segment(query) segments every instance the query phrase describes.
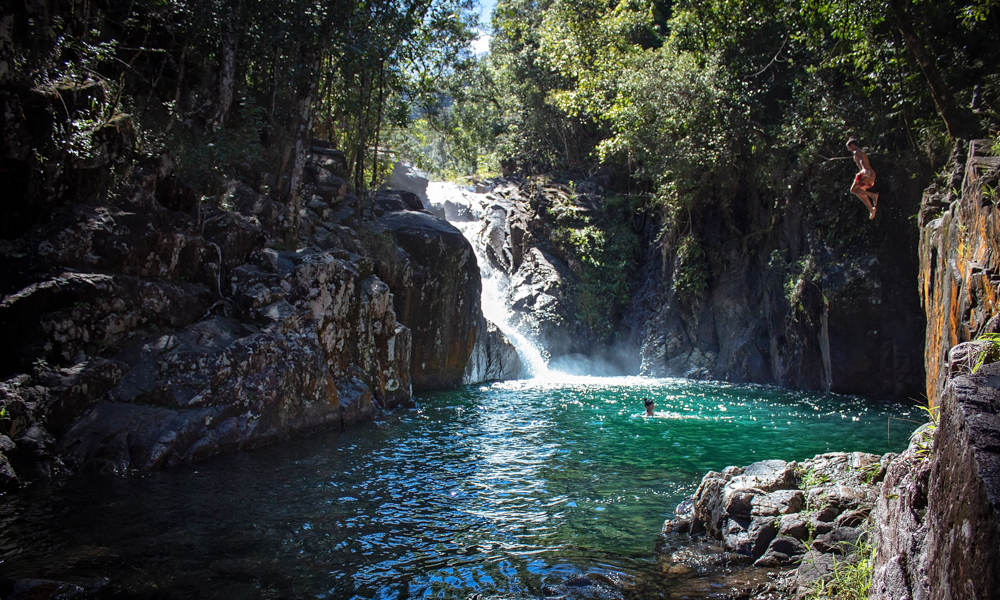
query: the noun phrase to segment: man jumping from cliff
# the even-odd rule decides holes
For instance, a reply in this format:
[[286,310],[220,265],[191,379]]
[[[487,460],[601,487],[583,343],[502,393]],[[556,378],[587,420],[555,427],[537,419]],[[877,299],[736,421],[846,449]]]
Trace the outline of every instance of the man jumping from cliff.
[[853,153],[853,158],[859,169],[853,182],[850,192],[857,196],[866,206],[869,211],[869,220],[874,220],[876,213],[879,194],[868,191],[874,186],[876,173],[872,168],[868,156],[861,149],[857,139],[852,137],[847,142],[847,148]]

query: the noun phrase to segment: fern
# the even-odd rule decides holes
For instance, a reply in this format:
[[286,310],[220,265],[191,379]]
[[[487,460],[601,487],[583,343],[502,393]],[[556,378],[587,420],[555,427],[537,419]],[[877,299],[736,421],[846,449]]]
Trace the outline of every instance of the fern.
[[856,562],[834,559],[831,573],[828,577],[817,580],[806,596],[806,600],[867,600],[871,586],[875,554],[875,546],[864,537],[855,544],[851,555],[857,558]]
[[971,370],[974,375],[987,361],[992,362],[1000,360],[1000,333],[987,333],[978,337],[975,341],[987,342],[979,353],[975,363]]

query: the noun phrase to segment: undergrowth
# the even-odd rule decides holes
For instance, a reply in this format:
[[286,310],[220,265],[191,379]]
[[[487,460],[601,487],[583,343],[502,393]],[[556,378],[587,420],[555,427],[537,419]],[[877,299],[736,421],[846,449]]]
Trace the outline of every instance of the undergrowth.
[[971,371],[974,374],[986,363],[994,362],[1000,360],[1000,333],[988,333],[977,337],[975,341],[981,342],[985,342],[983,349],[979,352]]
[[929,457],[933,444],[934,436],[940,420],[940,406],[921,405],[918,408],[924,412],[928,418],[928,425],[921,433],[920,438],[917,442],[917,448],[916,455],[920,458],[925,459]]
[[834,557],[831,572],[828,577],[817,580],[805,597],[808,600],[868,600],[874,567],[875,549],[874,545],[868,540],[867,536],[863,536],[855,545],[852,552],[847,553],[848,558],[840,559]]

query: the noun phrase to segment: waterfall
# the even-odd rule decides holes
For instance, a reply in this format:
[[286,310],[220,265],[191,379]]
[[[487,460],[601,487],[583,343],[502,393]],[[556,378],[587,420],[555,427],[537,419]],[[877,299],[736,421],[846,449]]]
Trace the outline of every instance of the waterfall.
[[509,284],[508,274],[501,269],[495,267],[487,255],[483,236],[487,212],[493,203],[488,194],[476,192],[450,182],[432,181],[427,184],[426,197],[431,209],[445,217],[450,223],[460,230],[473,247],[480,270],[482,282],[481,304],[484,317],[500,329],[515,348],[528,377],[548,379],[555,375],[549,368],[542,350],[517,329],[511,321],[511,312],[507,303]]

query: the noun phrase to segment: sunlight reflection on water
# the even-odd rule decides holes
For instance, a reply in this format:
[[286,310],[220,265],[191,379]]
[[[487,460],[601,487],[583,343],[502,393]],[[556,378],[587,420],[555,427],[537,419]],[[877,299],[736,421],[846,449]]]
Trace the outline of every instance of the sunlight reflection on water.
[[[8,540],[0,555],[7,576],[68,578],[107,575],[125,598],[156,593],[159,598],[301,597],[334,598],[442,597],[538,594],[542,587],[585,572],[621,571],[636,574],[652,568],[652,547],[661,524],[707,471],[767,458],[800,459],[831,450],[887,451],[902,448],[913,426],[905,421],[914,411],[900,405],[873,404],[857,398],[679,379],[571,377],[556,381],[513,381],[426,395],[415,409],[388,415],[368,428],[340,435],[324,435],[132,480],[105,480],[25,493],[0,503],[0,523]],[[653,418],[644,416],[641,400],[646,395],[657,401]],[[886,433],[887,420],[893,419],[891,438]]]

